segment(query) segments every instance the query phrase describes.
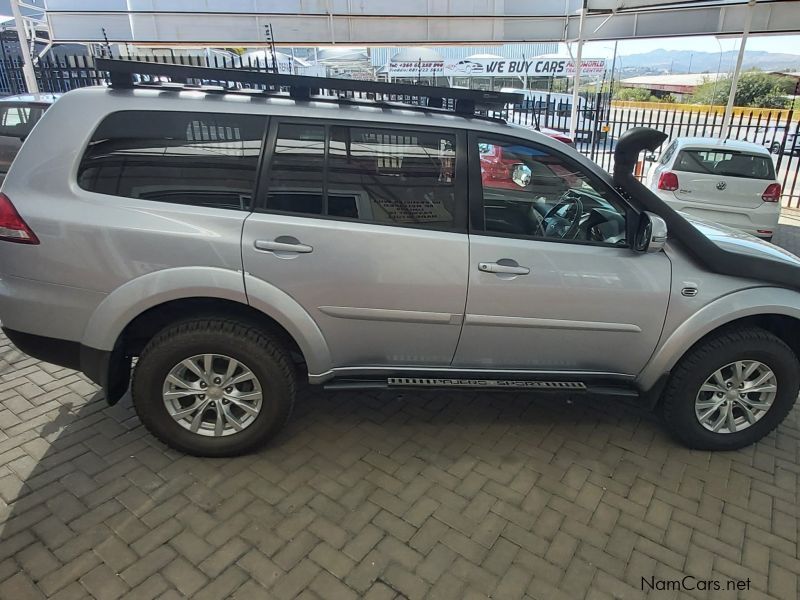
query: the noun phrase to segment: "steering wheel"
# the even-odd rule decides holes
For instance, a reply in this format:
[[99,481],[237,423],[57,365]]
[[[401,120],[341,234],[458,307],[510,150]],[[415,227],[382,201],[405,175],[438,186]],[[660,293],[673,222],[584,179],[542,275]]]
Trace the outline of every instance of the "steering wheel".
[[584,210],[584,205],[578,194],[573,194],[573,190],[568,190],[561,196],[559,200],[546,214],[542,222],[544,228],[545,236],[566,239],[570,239],[574,238],[578,230]]

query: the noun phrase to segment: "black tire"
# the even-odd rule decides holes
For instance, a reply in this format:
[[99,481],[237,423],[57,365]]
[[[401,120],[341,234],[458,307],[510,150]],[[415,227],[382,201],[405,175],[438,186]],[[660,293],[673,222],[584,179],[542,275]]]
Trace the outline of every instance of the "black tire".
[[[698,344],[684,356],[673,371],[663,394],[662,415],[666,425],[673,435],[688,447],[703,450],[733,450],[747,446],[761,439],[777,427],[792,409],[800,390],[800,365],[796,356],[789,346],[770,332],[756,327],[729,329]],[[695,401],[701,386],[714,371],[739,360],[758,360],[772,370],[777,380],[777,392],[771,407],[762,417],[746,429],[731,433],[717,433],[702,427],[695,413]]]
[[781,144],[777,142],[773,142],[770,147],[770,152],[773,154],[779,154],[781,149]]
[[[134,406],[141,421],[150,432],[164,443],[180,451],[197,456],[212,457],[236,456],[251,451],[264,444],[282,428],[291,414],[295,397],[295,374],[289,354],[277,338],[262,330],[234,320],[220,319],[197,319],[180,322],[167,327],[152,338],[141,353],[133,375],[132,392]],[[247,366],[261,385],[263,397],[260,412],[249,426],[231,435],[212,437],[193,433],[176,422],[168,412],[162,396],[162,386],[171,369],[184,359],[203,353],[215,353],[231,357]]]

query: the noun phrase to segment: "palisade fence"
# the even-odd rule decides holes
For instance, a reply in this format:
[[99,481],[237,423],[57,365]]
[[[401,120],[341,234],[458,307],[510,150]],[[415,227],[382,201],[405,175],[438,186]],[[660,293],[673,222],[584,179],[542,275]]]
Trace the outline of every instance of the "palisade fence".
[[[676,137],[719,137],[722,129],[723,110],[719,107],[706,107],[664,104],[657,107],[642,104],[609,102],[606,94],[583,96],[577,120],[575,141],[577,149],[607,170],[613,170],[613,152],[617,138],[629,128],[641,126],[653,127],[666,133],[669,138],[661,149]],[[729,138],[762,144],[773,152],[776,172],[782,187],[782,203],[786,207],[800,208],[800,143],[797,139],[799,113],[790,110],[736,109],[729,132]],[[108,74],[95,70],[92,56],[67,56],[40,59],[35,70],[41,93],[63,93],[75,88],[105,84]],[[507,107],[500,115],[509,122],[532,128],[545,128],[566,132],[570,130],[570,105],[562,94],[538,99]],[[167,62],[186,65],[244,69],[271,72],[276,68],[267,61],[238,58],[226,59],[213,55],[208,57],[200,56],[177,56],[171,59],[133,56],[122,57],[132,60]],[[3,56],[0,74],[0,95],[25,93],[25,83],[20,60]],[[422,100],[417,97],[368,94],[371,99],[417,103]],[[650,165],[643,161],[639,175],[644,177]],[[347,97],[360,97],[365,95],[348,91]],[[323,93],[337,94],[335,90],[322,90]],[[226,83],[193,81],[195,83]]]
[[[659,150],[664,150],[675,137],[721,137],[724,109],[693,106],[689,108],[670,107],[669,103],[656,107],[642,105],[629,107],[622,103],[610,103],[598,93],[594,98],[586,98],[586,108],[579,111],[576,127],[575,144],[577,149],[608,171],[613,171],[613,153],[617,137],[632,127],[651,127],[666,133],[668,138]],[[799,111],[739,108],[734,112],[727,139],[754,142],[772,151],[778,181],[782,188],[782,204],[787,207],[800,208],[800,141],[797,136]],[[566,103],[540,102],[538,106],[509,107],[502,116],[510,122],[529,127],[536,126],[562,131],[570,131],[570,105]],[[647,174],[651,164],[643,160],[637,173],[641,179]]]

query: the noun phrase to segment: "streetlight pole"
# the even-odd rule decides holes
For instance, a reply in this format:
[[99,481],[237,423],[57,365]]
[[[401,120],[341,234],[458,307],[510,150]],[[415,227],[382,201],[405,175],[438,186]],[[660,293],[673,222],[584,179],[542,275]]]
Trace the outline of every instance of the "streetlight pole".
[[748,6],[741,40],[735,68],[731,83],[731,88],[723,120],[720,138],[724,140],[728,136],[732,114],[733,107],[739,79],[746,45],[752,23],[753,14],[756,0],[748,0]]
[[19,8],[18,0],[10,0],[10,6],[15,21],[23,62],[22,67],[28,93],[35,94],[39,93],[38,85],[31,57],[27,34],[24,21]]
[[[717,86],[720,78],[721,70],[721,64],[723,55],[722,45],[719,38],[715,38],[719,46],[720,51],[719,56],[718,67],[714,82],[714,86],[712,91],[712,95],[710,101],[710,106],[714,105],[716,97]],[[715,116],[715,122],[716,120],[716,114]]]
[[574,141],[576,134],[577,126],[580,78],[582,63],[583,41],[583,30],[585,17],[587,10],[587,0],[584,0],[580,15],[577,53],[575,59],[575,72],[573,86],[572,104],[570,118],[570,136]]

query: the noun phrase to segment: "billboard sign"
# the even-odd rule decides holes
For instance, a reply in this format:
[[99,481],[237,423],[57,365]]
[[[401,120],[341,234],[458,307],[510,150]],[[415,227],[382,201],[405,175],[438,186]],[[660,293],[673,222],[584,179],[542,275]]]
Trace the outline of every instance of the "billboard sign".
[[[434,61],[407,61],[389,62],[388,71],[391,77],[407,78],[440,76],[447,77],[455,76],[502,77],[526,76],[530,77],[573,76],[575,72],[575,62],[568,58],[499,59],[486,58]],[[605,70],[605,59],[582,59],[581,73],[587,75],[602,75]]]

